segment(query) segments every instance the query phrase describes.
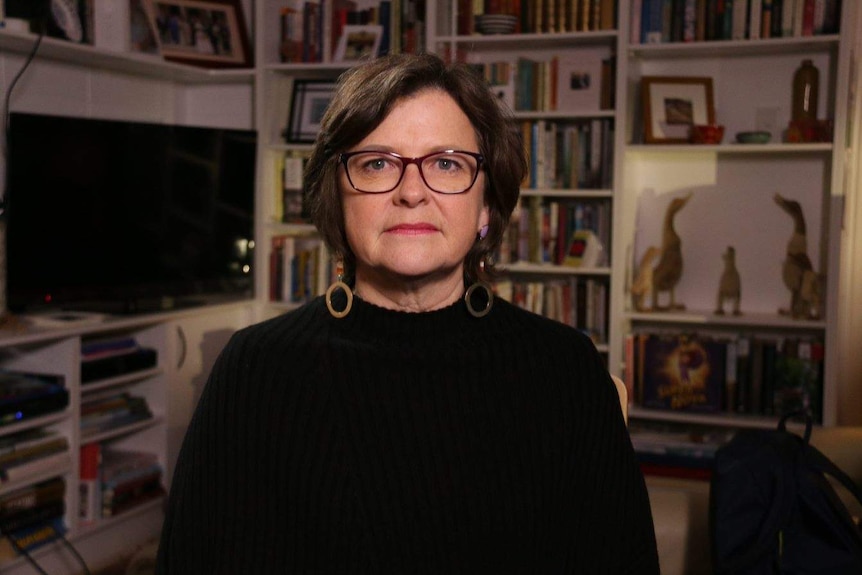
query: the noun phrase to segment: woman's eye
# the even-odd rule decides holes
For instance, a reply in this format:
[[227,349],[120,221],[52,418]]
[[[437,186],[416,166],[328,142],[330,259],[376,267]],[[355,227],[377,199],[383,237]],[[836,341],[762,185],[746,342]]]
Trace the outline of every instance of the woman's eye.
[[441,158],[437,160],[437,168],[442,171],[454,171],[460,169],[460,164],[455,160],[451,158]]

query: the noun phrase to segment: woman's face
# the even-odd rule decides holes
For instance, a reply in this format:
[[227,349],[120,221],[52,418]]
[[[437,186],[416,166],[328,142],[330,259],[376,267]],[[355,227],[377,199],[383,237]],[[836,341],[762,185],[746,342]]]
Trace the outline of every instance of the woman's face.
[[[489,222],[488,208],[483,202],[484,172],[480,171],[472,187],[463,194],[442,194],[431,190],[421,178],[417,165],[407,165],[400,184],[390,192],[371,194],[358,192],[351,186],[344,169],[340,169],[339,184],[342,191],[347,239],[356,257],[357,286],[364,281],[393,282],[397,290],[397,283],[436,282],[463,286],[463,260],[475,241],[478,231]],[[449,95],[439,90],[427,90],[397,102],[383,122],[350,151],[388,151],[410,158],[444,150],[480,151],[474,129],[466,115]]]

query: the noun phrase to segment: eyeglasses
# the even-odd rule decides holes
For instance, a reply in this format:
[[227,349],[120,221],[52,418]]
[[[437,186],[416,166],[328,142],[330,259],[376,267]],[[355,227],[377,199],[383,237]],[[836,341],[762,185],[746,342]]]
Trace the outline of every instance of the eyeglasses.
[[395,153],[379,151],[359,151],[340,154],[339,161],[344,165],[349,182],[354,189],[363,193],[385,193],[393,190],[400,184],[407,166],[413,164],[417,165],[422,180],[434,192],[445,194],[457,194],[464,193],[472,187],[476,180],[484,159],[482,155],[474,152],[451,150],[446,150],[414,158],[403,157]]

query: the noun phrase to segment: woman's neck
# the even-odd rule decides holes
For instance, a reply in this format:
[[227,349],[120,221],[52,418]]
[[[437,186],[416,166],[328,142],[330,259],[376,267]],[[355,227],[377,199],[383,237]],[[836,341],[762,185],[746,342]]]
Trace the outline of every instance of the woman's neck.
[[398,278],[367,273],[357,270],[353,293],[364,300],[377,306],[392,310],[410,312],[424,312],[438,310],[449,306],[463,296],[464,288],[461,272],[454,274],[448,274],[444,277]]

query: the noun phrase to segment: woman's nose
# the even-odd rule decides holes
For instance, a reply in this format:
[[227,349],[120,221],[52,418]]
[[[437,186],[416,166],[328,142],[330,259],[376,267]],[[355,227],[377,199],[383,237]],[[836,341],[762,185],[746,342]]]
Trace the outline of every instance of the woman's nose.
[[418,164],[408,164],[405,169],[402,179],[397,188],[394,196],[397,202],[412,205],[426,201],[431,192],[421,175]]

